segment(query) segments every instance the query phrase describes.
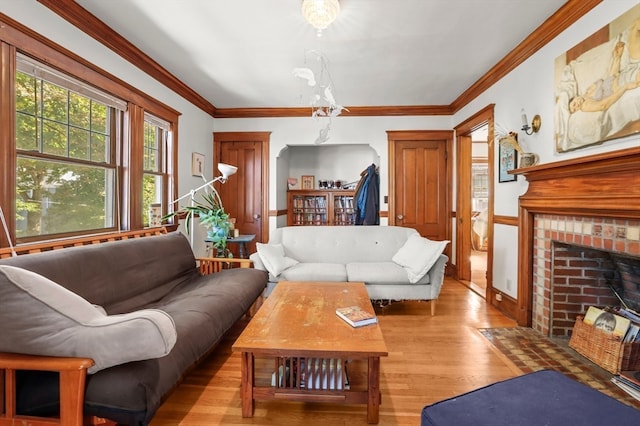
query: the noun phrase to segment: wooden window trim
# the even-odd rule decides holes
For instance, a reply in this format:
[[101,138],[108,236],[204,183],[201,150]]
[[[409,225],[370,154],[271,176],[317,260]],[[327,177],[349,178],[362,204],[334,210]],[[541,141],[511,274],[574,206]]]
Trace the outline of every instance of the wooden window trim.
[[[122,142],[116,149],[118,166],[117,177],[120,187],[120,229],[143,229],[142,213],[143,141],[143,127],[145,111],[168,122],[172,133],[168,155],[167,170],[169,199],[177,197],[178,119],[180,115],[178,111],[159,101],[87,61],[70,51],[6,16],[0,12],[0,121],[0,140],[9,142],[0,144],[0,204],[8,225],[12,244],[15,245],[15,172],[16,158],[15,135],[15,92],[16,52],[21,53],[81,80],[124,100],[128,103],[128,110],[123,121],[123,128],[119,130]],[[9,243],[3,229],[0,233],[0,247],[7,247]]]

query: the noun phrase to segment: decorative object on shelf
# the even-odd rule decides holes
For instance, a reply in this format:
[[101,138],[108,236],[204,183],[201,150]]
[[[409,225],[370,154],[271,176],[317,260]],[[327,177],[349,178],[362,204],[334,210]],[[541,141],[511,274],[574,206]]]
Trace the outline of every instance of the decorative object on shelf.
[[287,186],[288,190],[298,189],[298,179],[293,177],[291,177],[287,179]]
[[524,108],[522,108],[521,112],[522,126],[522,130],[528,135],[533,135],[531,134],[536,133],[540,130],[541,124],[541,118],[539,114],[534,115],[531,125],[530,127],[528,121]]
[[338,0],[303,0],[301,8],[302,14],[305,20],[317,30],[317,36],[322,37],[322,30],[326,29],[337,17],[340,11],[340,5]]
[[519,162],[520,162],[519,166],[520,168],[529,167],[533,166],[537,164],[539,160],[539,156],[537,154],[533,153],[521,153],[520,156]]
[[191,171],[193,176],[202,176],[204,173],[205,156],[202,154],[193,151],[192,156],[192,171]]
[[314,189],[315,187],[315,177],[312,175],[303,175],[301,178],[301,182],[302,189]]
[[517,138],[517,134],[510,132],[508,135],[499,139],[499,182],[511,182],[517,180],[517,175],[507,173],[509,171],[517,168],[518,158],[517,152],[521,149],[520,148],[514,136],[514,134]]
[[319,188],[322,189],[340,189],[341,185],[341,181],[339,180],[324,180],[324,179],[319,181]]
[[[229,216],[225,211],[219,194],[213,185],[216,182],[225,183],[229,177],[237,172],[238,168],[234,166],[222,163],[217,164],[221,175],[190,191],[169,204],[172,205],[186,198],[190,198],[190,204],[181,208],[162,217],[163,221],[178,215],[185,214],[185,228],[190,237],[191,248],[193,248],[193,235],[191,223],[194,216],[198,216],[202,225],[208,228],[208,237],[211,241],[219,253],[227,254],[226,243],[230,227]],[[204,189],[206,194],[202,194],[201,201],[196,201],[195,193]],[[204,176],[201,175],[204,181]]]
[[[525,151],[524,144],[518,141],[518,134],[514,132],[505,130],[498,124],[496,124],[496,139],[499,143],[500,163],[500,170],[503,170],[502,160],[503,160],[502,154],[509,156],[511,150],[515,151],[514,155],[519,157],[517,162],[513,165],[513,168],[522,167],[530,167],[538,163],[539,159],[538,155],[534,153]],[[512,175],[507,174],[507,171],[512,169],[510,168],[499,174],[499,182],[508,182],[516,180],[518,178],[511,179]],[[503,150],[503,145],[505,146]]]
[[156,227],[161,226],[162,220],[162,215],[161,204],[159,203],[154,203],[150,205],[149,212],[149,227]]
[[343,110],[348,111],[347,109],[337,103],[334,96],[334,85],[328,67],[328,60],[321,52],[314,50],[305,51],[305,65],[307,65],[307,55],[309,54],[314,56],[318,63],[318,68],[316,73],[309,67],[297,67],[293,69],[292,74],[296,77],[307,81],[306,86],[310,87],[312,91],[310,96],[309,103],[311,107],[311,117],[318,119],[322,117],[328,118],[328,122],[319,130],[319,134],[314,142],[316,144],[321,144],[325,142],[329,139],[329,133],[331,126],[331,118],[336,117],[341,114]]

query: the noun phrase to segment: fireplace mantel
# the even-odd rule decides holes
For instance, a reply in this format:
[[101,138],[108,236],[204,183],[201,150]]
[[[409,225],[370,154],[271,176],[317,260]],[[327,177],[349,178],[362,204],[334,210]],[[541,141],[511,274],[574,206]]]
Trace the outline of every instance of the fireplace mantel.
[[513,170],[512,173],[525,176],[529,184],[527,191],[519,199],[519,223],[518,236],[520,253],[518,264],[519,276],[517,321],[519,325],[531,326],[532,315],[534,219],[535,214],[550,214],[633,219],[640,219],[640,146],[627,149]]

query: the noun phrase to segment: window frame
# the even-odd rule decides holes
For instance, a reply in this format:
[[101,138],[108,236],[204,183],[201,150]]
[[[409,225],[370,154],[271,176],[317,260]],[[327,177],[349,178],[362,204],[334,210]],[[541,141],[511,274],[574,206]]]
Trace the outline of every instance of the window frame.
[[[117,210],[119,203],[117,199],[119,193],[117,176],[116,147],[121,141],[117,128],[122,126],[126,103],[87,85],[70,76],[63,74],[39,62],[18,53],[16,57],[16,77],[19,72],[39,81],[59,87],[67,93],[66,107],[68,113],[71,102],[69,95],[73,93],[104,106],[108,109],[108,130],[105,144],[106,156],[100,160],[84,159],[62,154],[56,154],[44,152],[42,133],[37,131],[46,122],[56,123],[64,128],[67,134],[76,127],[68,115],[65,121],[53,120],[45,116],[43,110],[46,104],[46,99],[40,98],[36,110],[32,112],[24,112],[24,116],[31,116],[36,122],[36,150],[22,149],[17,146],[16,136],[14,136],[16,165],[22,159],[41,161],[48,161],[55,164],[103,169],[111,178],[111,182],[105,181],[105,188],[111,186],[111,192],[105,200],[112,207],[105,210],[105,216],[113,217],[109,226],[62,232],[54,232],[37,235],[18,236],[17,223],[14,228],[17,243],[24,243],[99,232],[111,232],[117,229],[119,224],[119,214]],[[44,93],[42,86],[38,84],[36,88],[40,95]],[[67,152],[71,140],[67,139]],[[87,130],[92,134],[91,126]],[[18,106],[14,102],[14,110]]]
[[[143,145],[143,116],[146,112],[169,123],[170,140],[167,153],[167,199],[174,199],[177,195],[177,128],[179,112],[102,69],[6,16],[2,15],[4,27],[0,38],[0,207],[5,217],[12,245],[23,243],[23,239],[16,241],[15,200],[17,151],[15,137],[15,97],[16,57],[18,53],[42,63],[126,102],[127,108],[123,118],[123,127],[115,129],[122,141],[115,149],[116,161],[116,180],[119,186],[117,199],[116,228],[123,230],[143,229],[142,211]],[[0,247],[9,247],[9,241],[4,231],[0,235]],[[109,231],[102,229],[97,232],[80,232],[76,235],[89,235]],[[40,241],[55,239],[47,236],[34,239]]]
[[[148,169],[144,163],[144,152],[143,155],[143,177],[149,175],[159,177],[161,180],[160,193],[161,215],[165,215],[168,211],[168,207],[170,195],[168,189],[169,176],[167,171],[169,168],[169,154],[171,143],[171,133],[169,130],[170,124],[150,114],[145,113],[144,123],[155,127],[157,133],[155,138],[158,155],[157,162],[155,170]],[[145,218],[147,212],[143,212],[143,223]],[[146,144],[143,149],[148,149]],[[146,222],[145,226],[150,226]],[[146,136],[143,141],[143,146]]]

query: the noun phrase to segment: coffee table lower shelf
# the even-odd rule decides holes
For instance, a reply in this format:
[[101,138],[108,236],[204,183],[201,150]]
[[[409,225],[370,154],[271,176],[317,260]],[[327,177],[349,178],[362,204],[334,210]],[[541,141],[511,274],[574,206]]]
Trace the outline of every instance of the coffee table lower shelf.
[[242,417],[253,417],[254,402],[258,400],[282,400],[308,402],[354,404],[367,404],[367,423],[379,423],[379,408],[381,401],[381,393],[379,388],[380,364],[380,357],[374,356],[366,358],[367,366],[366,389],[351,389],[348,381],[346,368],[347,362],[341,359],[323,358],[314,358],[291,356],[275,357],[275,371],[271,386],[256,386],[255,373],[255,354],[251,352],[242,352]]

